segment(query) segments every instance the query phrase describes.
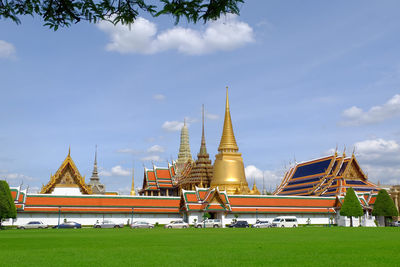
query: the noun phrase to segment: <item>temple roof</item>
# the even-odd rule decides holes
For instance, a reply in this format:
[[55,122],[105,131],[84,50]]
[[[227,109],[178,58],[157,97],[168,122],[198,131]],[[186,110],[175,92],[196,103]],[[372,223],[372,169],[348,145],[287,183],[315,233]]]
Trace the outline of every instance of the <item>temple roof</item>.
[[168,164],[168,167],[158,167],[154,165],[153,164],[153,169],[150,169],[144,168],[144,179],[143,186],[142,190],[158,190],[161,188],[172,188],[174,187],[174,183],[173,178],[175,174],[175,164]]
[[50,180],[47,184],[43,186],[41,190],[41,194],[48,194],[52,193],[55,187],[78,187],[82,194],[92,194],[92,190],[85,182],[85,178],[81,176],[81,175],[70,155],[70,148],[67,156],[55,174],[50,176]]
[[296,195],[305,196],[309,195],[326,196],[339,196],[344,194],[349,187],[353,187],[357,193],[374,192],[374,193],[378,192],[378,187],[374,184],[368,181],[368,177],[365,175],[356,159],[354,154],[350,157],[342,156],[338,156],[336,152],[334,155],[321,158],[296,164],[286,172],[284,177],[281,183],[275,191],[274,194],[279,195]]

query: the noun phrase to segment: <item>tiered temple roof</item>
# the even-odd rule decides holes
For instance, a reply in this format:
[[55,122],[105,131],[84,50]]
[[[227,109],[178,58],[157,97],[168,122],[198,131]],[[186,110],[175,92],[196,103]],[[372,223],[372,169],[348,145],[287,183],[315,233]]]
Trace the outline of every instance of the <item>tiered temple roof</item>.
[[274,193],[275,195],[322,196],[341,196],[346,192],[347,188],[352,187],[358,193],[367,193],[365,192],[377,193],[379,189],[376,185],[368,181],[368,177],[364,173],[355,157],[354,152],[351,157],[346,157],[346,155],[338,156],[336,152],[334,155],[296,164],[287,171],[281,183]]
[[174,181],[174,177],[176,174],[176,168],[175,164],[169,164],[168,162],[168,167],[157,167],[153,164],[153,169],[144,168],[144,176],[143,187],[139,193],[143,195],[143,194],[148,195],[177,195],[176,182]]
[[96,148],[94,164],[92,175],[88,184],[91,187],[93,195],[94,194],[104,194],[105,192],[105,185],[101,183],[100,184],[100,179],[98,174],[97,161],[97,145]]

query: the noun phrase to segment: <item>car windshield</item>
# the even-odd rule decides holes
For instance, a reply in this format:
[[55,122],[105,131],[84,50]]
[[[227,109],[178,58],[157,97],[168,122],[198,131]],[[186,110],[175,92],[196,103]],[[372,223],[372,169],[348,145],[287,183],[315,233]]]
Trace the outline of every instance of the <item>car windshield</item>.
[[272,221],[274,222],[279,222],[280,220],[280,218],[277,218]]

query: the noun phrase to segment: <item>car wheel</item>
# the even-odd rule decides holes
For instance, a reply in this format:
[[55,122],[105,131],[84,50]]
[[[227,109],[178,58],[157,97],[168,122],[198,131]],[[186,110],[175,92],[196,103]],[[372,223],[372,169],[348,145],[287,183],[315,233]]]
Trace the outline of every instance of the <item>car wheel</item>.
[[75,227],[74,225],[73,229],[77,229],[76,225]]
[[98,224],[95,228],[101,228]]
[[20,229],[24,230],[25,228],[26,227],[21,227],[18,229]]
[[201,225],[197,225],[196,228],[202,228],[202,226]]
[[148,227],[151,229],[152,229],[155,227],[153,226]]
[[286,226],[282,225],[281,228],[284,228]]
[[173,228],[171,227],[173,226],[168,226],[169,229]]
[[183,226],[183,228],[187,228],[187,226]]
[[213,228],[219,228],[219,226],[218,225],[214,225]]
[[38,227],[38,229],[42,229],[42,227]]
[[119,225],[115,225],[114,228],[120,228],[120,226]]
[[296,225],[293,225],[293,228],[296,228]]
[[249,225],[246,225],[246,228],[249,228]]

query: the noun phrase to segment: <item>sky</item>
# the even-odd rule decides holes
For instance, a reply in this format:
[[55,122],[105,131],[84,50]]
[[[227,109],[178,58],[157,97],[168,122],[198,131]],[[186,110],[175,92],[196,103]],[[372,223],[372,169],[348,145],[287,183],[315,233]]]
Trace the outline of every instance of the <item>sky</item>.
[[93,167],[95,148],[97,144],[100,179],[108,191],[130,192],[133,167],[136,187],[142,187],[144,167],[163,166],[177,158],[181,128],[185,117],[188,123],[192,156],[196,158],[201,142],[201,105],[205,105],[206,113],[205,132],[208,151],[213,162],[222,132],[225,104],[225,87],[229,87],[230,107],[235,136],[245,164],[247,180],[251,186],[255,180],[260,190],[265,176],[266,190],[273,190],[291,164],[332,154],[337,146],[340,154],[345,148],[348,156],[353,150],[369,180],[386,184],[400,184],[400,28],[400,1],[246,1],[241,7],[240,16],[229,15],[213,22],[193,24],[182,21],[176,26],[172,17],[153,18],[143,13],[130,28],[120,25],[79,23],[55,32],[45,27],[39,18],[24,17],[20,25],[4,19],[0,20],[0,176],[14,186],[29,186],[31,193],[39,190],[59,168],[71,146],[71,155],[81,174],[89,181]]

